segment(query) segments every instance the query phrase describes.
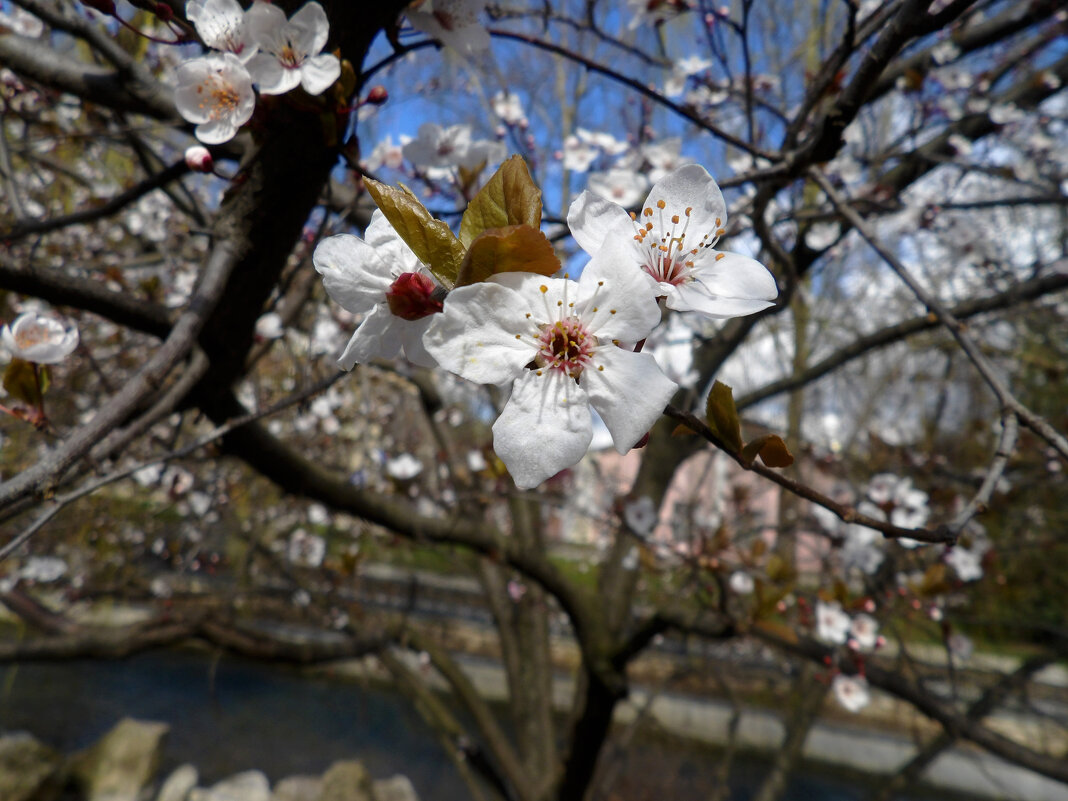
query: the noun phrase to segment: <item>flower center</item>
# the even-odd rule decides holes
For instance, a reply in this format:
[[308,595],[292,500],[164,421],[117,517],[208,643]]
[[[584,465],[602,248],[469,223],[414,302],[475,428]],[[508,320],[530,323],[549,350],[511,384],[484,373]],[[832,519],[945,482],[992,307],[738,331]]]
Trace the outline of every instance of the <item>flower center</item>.
[[[725,232],[720,217],[715,220],[716,230],[702,234],[699,240],[695,242],[696,237],[688,238],[688,229],[691,217],[692,207],[687,207],[684,212],[685,222],[677,213],[665,218],[666,202],[662,198],[655,203],[656,211],[650,206],[643,209],[642,214],[643,223],[639,223],[636,215],[631,214],[636,226],[634,238],[643,254],[642,268],[657,281],[675,286],[694,280],[692,273],[698,258],[703,251],[713,248]],[[717,254],[716,259],[722,258],[724,254]]]
[[[203,96],[198,105],[201,109],[205,109],[210,103],[209,115],[212,120],[231,115],[237,108],[240,102],[240,94],[234,86],[224,78],[216,73],[207,77],[202,84],[197,87],[197,94]],[[206,93],[208,99],[202,99]]]
[[577,380],[583,370],[590,362],[597,340],[577,317],[568,317],[544,326],[538,338],[539,349],[534,361],[538,366],[558,370]]
[[50,332],[47,326],[37,323],[20,326],[13,334],[14,341],[19,348],[26,349],[32,346],[48,342]]
[[442,311],[443,303],[441,299],[435,296],[436,285],[431,278],[419,273],[408,272],[402,274],[395,280],[386,294],[387,303],[392,314],[408,321],[414,321]]
[[303,59],[299,54],[288,41],[283,47],[279,53],[278,58],[283,67],[290,69],[296,69],[301,66]]

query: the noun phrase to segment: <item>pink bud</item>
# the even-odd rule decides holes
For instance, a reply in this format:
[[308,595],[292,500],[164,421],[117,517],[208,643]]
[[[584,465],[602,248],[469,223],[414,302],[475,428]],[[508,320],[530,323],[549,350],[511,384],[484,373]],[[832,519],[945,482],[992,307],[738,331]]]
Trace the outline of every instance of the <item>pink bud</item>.
[[388,101],[389,97],[387,89],[381,85],[376,85],[371,88],[366,96],[365,101],[366,103],[374,105],[381,105]]
[[436,286],[432,279],[422,274],[409,272],[401,275],[394,281],[387,293],[387,303],[392,314],[403,319],[411,321],[418,320],[435,313],[441,312],[443,308],[443,301],[435,297]]
[[214,168],[213,159],[208,149],[200,145],[190,146],[185,152],[184,157],[185,162],[189,169],[195,172],[210,173]]
[[171,20],[174,15],[173,10],[170,6],[163,2],[157,2],[154,10],[157,17],[162,21],[166,22]]

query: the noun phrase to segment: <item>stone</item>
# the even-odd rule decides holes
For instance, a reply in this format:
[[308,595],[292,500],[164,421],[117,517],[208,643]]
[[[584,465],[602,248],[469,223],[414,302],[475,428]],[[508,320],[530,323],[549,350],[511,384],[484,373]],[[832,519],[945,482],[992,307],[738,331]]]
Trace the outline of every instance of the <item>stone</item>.
[[73,756],[70,762],[71,774],[79,785],[86,801],[138,801],[143,789],[152,783],[159,767],[164,740],[169,729],[168,724],[124,718],[91,747]]
[[293,776],[280,780],[275,786],[271,801],[319,801],[322,794],[323,782],[322,778],[317,776]]
[[359,761],[340,761],[333,764],[323,775],[323,786],[319,801],[374,801],[371,778],[367,770]]
[[190,793],[188,801],[270,801],[271,791],[269,782],[265,774],[258,770],[250,770],[230,776],[207,789],[195,789]]
[[192,764],[183,764],[174,770],[163,783],[156,797],[156,801],[187,801],[192,790],[196,787],[199,777],[197,769]]
[[62,758],[58,753],[24,731],[0,737],[0,799],[7,801],[51,801],[58,796],[63,782]]
[[386,779],[373,781],[373,793],[375,801],[419,801],[414,787],[408,777],[400,774]]

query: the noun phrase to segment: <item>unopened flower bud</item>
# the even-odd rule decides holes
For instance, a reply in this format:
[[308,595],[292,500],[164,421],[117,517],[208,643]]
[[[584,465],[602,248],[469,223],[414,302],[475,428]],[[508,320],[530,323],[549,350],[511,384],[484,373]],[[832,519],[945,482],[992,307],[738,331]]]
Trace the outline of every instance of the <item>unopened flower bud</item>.
[[155,14],[161,21],[168,22],[173,18],[174,14],[173,10],[166,2],[157,2],[155,8]]
[[409,321],[418,320],[443,310],[443,301],[435,296],[436,284],[428,276],[418,273],[409,272],[401,275],[394,281],[386,295],[389,308],[393,315]]
[[381,105],[388,101],[389,97],[387,89],[381,85],[374,85],[368,92],[365,99],[366,103],[374,105]]
[[195,172],[210,173],[214,170],[213,158],[207,148],[199,145],[188,147],[184,155],[185,162],[189,169]]

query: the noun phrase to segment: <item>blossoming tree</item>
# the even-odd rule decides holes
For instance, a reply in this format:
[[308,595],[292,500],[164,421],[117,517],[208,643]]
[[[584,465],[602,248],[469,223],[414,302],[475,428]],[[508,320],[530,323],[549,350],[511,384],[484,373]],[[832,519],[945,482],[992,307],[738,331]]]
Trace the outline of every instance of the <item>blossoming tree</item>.
[[[921,779],[937,757],[963,740],[1050,783],[1068,783],[1062,697],[1036,675],[1065,655],[1065,285],[1065,13],[1052,1],[904,0],[836,3],[603,1],[491,5],[475,0],[268,2],[264,0],[6,0],[0,4],[0,343],[6,354],[0,442],[0,601],[40,636],[0,644],[4,661],[125,653],[197,638],[246,655],[306,663],[372,654],[412,696],[475,796],[530,800],[606,797],[626,775],[607,746],[631,741],[618,716],[636,682],[722,693],[740,715],[772,687],[785,730],[755,797],[779,797],[820,714],[919,715],[910,757],[879,790],[885,798]],[[480,697],[447,638],[437,638],[413,606],[377,612],[364,604],[372,564],[400,554],[471,577],[510,691],[506,721]],[[104,636],[69,619],[70,602],[104,596],[148,602],[149,622]],[[300,646],[247,624],[267,611],[332,634]],[[1026,648],[1028,656],[994,672],[968,664],[974,639]],[[554,668],[576,677],[565,717],[552,708]],[[1033,701],[1048,713],[1041,742],[1019,726]],[[437,702],[421,676],[431,668],[452,688],[451,705]],[[226,591],[204,591],[195,576],[218,574]],[[701,793],[726,793],[724,770]],[[731,669],[756,648],[756,667]]]

